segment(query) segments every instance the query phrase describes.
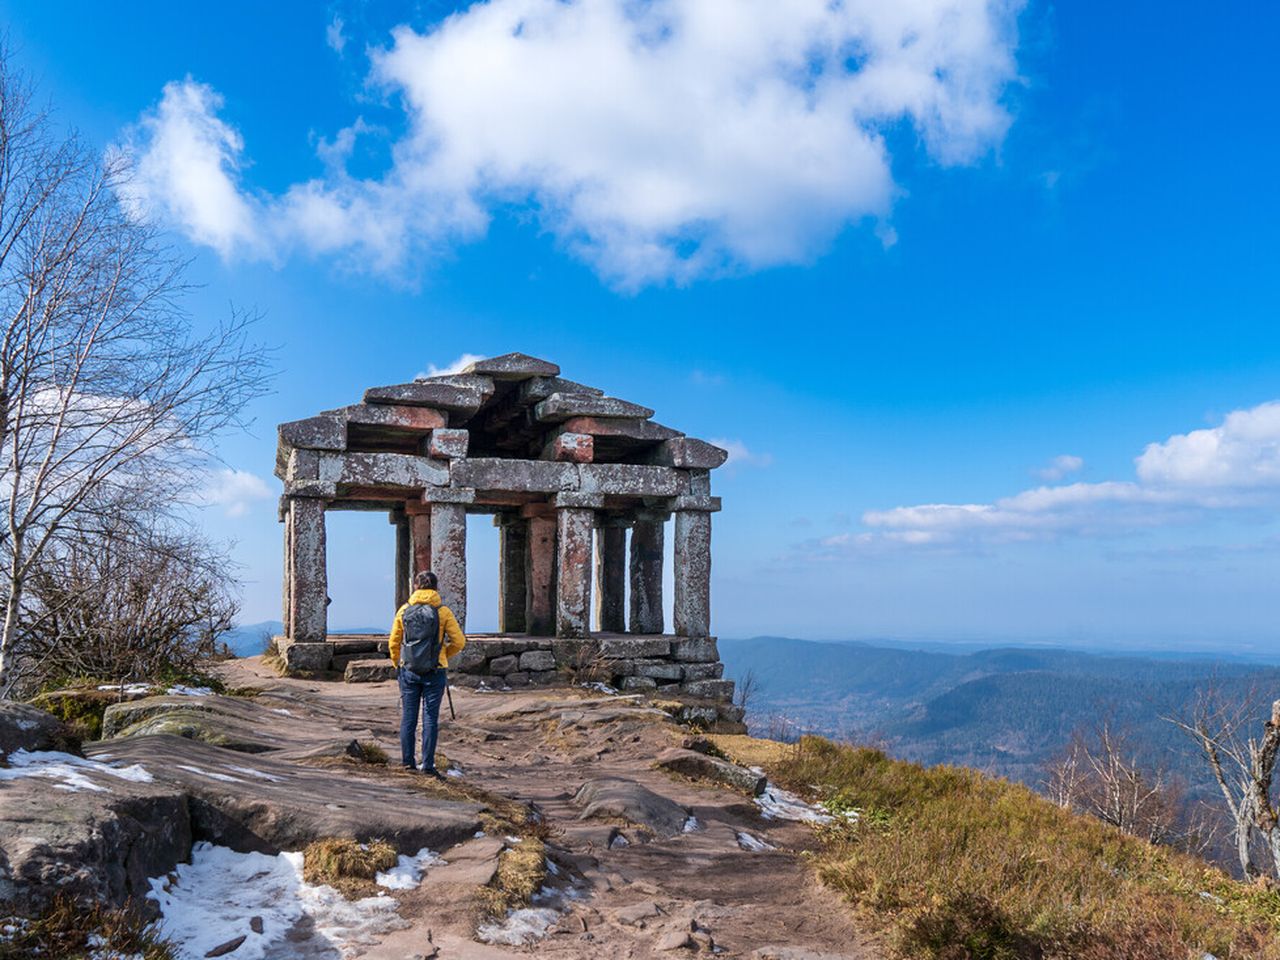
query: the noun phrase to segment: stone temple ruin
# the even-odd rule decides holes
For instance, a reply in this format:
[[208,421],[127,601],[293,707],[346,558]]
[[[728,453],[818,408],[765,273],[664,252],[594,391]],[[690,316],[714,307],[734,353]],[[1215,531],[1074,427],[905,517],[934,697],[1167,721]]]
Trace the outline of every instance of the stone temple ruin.
[[[724,679],[710,622],[711,516],[721,505],[711,494],[710,471],[724,463],[726,451],[650,420],[654,411],[560,377],[559,366],[521,353],[474,362],[463,372],[366,390],[363,402],[280,425],[276,473],[285,485],[279,514],[284,527],[284,635],[277,644],[290,672],[344,671],[348,680],[385,676],[385,640],[328,634],[325,517],[327,510],[385,511],[396,529],[395,603],[406,601],[416,571],[435,570],[441,594],[466,628],[466,524],[469,516],[490,515],[500,532],[499,634],[469,636],[471,641],[451,669],[456,682],[506,687],[551,682],[568,674],[593,676],[621,687],[720,701],[722,717],[730,720],[733,683]],[[674,622],[668,634],[663,601],[664,538],[670,518],[674,527]]]

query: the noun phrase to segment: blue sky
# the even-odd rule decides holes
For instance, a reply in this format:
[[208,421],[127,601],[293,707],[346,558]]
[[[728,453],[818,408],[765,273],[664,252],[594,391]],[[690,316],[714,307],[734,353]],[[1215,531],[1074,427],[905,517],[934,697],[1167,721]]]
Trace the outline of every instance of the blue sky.
[[[897,17],[889,4],[668,0],[646,4],[496,0],[488,4],[221,4],[202,13],[168,4],[0,3],[15,58],[66,122],[103,149],[127,149],[139,164],[133,208],[166,224],[201,288],[189,304],[198,324],[214,323],[233,304],[262,311],[262,338],[280,347],[277,393],[257,404],[254,434],[228,440],[203,522],[234,541],[246,582],[244,620],[278,617],[280,533],[275,521],[274,424],[355,400],[365,385],[402,381],[461,356],[520,350],[557,360],[567,375],[656,408],[658,419],[702,437],[731,441],[738,455],[715,479],[726,508],[716,519],[714,617],[721,636],[774,633],[808,637],[1039,640],[1100,645],[1267,649],[1275,641],[1280,552],[1280,346],[1273,59],[1280,17],[1269,5],[923,2]],[[391,528],[377,516],[339,516],[330,528],[335,623],[376,625],[390,615]],[[494,534],[472,530],[472,628],[492,626]]]

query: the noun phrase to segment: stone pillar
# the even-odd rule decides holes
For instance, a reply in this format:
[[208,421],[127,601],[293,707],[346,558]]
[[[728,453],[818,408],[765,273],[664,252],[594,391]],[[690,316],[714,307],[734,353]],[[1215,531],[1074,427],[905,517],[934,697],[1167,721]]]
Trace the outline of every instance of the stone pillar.
[[530,635],[549,636],[555,633],[556,582],[556,521],[548,504],[527,506],[521,513],[527,519],[526,588],[525,629]]
[[674,623],[676,635],[686,637],[705,637],[710,635],[711,514],[708,510],[677,510],[675,514],[674,575]]
[[404,512],[397,510],[391,512],[390,522],[395,525],[396,531],[395,558],[395,606],[397,610],[407,602],[411,588],[411,549],[409,519]]
[[294,575],[293,563],[292,520],[291,499],[282,498],[280,516],[284,528],[283,537],[284,543],[282,589],[282,636],[289,637],[293,636],[292,623],[292,587]]
[[325,501],[313,498],[293,497],[289,507],[291,585],[289,589],[290,605],[288,620],[291,639],[297,642],[324,642],[327,638],[327,590]]
[[629,571],[630,579],[630,632],[637,634],[660,634],[664,633],[663,588],[663,566],[665,513],[637,512],[632,529]]
[[602,498],[580,494],[561,494],[556,496],[557,518],[557,561],[556,636],[562,638],[581,638],[590,636],[591,593],[592,589],[592,542],[596,505],[602,505]]
[[608,518],[601,523],[596,542],[595,573],[596,577],[596,593],[595,610],[597,627],[601,632],[620,633],[625,631],[626,527],[622,522],[614,518]]
[[429,509],[416,504],[415,511],[408,516],[409,523],[412,561],[412,576],[432,569],[431,538],[431,521]]
[[499,631],[503,633],[524,633],[526,629],[526,607],[528,596],[526,577],[529,521],[513,513],[500,513],[493,519],[499,530],[500,546],[499,595]]
[[465,505],[460,503],[431,502],[431,568],[438,578],[438,588],[444,603],[452,610],[465,631],[467,573],[466,568],[466,516]]

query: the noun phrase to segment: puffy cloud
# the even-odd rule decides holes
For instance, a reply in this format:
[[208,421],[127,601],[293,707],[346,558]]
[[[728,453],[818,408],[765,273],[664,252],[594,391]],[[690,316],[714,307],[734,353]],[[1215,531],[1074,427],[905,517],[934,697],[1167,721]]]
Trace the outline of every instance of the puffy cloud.
[[420,377],[450,375],[460,373],[469,365],[485,358],[483,355],[464,352],[452,361],[442,366],[438,366],[434,364],[429,364],[427,372],[418,376]]
[[744,442],[737,440],[720,438],[709,441],[728,452],[728,458],[725,464],[725,468],[742,467],[766,467],[772,465],[773,459],[771,454],[751,451]]
[[344,20],[339,16],[335,15],[326,28],[326,44],[338,54],[342,54],[347,42],[347,38],[344,32]]
[[[371,81],[399,94],[409,121],[383,177],[359,180],[336,170],[257,203],[234,192],[241,145],[237,132],[216,115],[221,104],[209,88],[192,81],[167,86],[160,107],[142,120],[128,142],[138,161],[137,198],[218,252],[264,256],[298,244],[313,253],[340,253],[374,270],[402,269],[407,256],[482,235],[497,204],[531,205],[561,242],[613,284],[624,288],[810,260],[846,225],[871,217],[886,247],[897,240],[886,218],[896,194],[884,131],[895,124],[909,124],[935,160],[946,165],[973,162],[1000,140],[1011,121],[1002,99],[1015,74],[1015,21],[1022,0],[913,0],[909,3],[749,0],[492,0],[472,5],[423,32],[398,27],[388,48],[372,52]],[[195,180],[209,183],[226,203],[196,203]],[[335,20],[329,43],[345,35]],[[255,235],[272,239],[268,249],[254,244]]]
[[1046,481],[1055,482],[1068,475],[1079,472],[1083,467],[1084,463],[1083,459],[1077,456],[1065,454],[1054,458],[1045,466],[1035,471],[1037,476]]
[[[1106,536],[1217,510],[1251,508],[1280,497],[1280,400],[1230,413],[1220,426],[1178,435],[1150,445],[1135,460],[1137,479],[1039,486],[989,503],[954,504],[934,503],[865,512],[861,520],[871,532],[836,543],[823,541],[820,546],[865,545],[879,541],[913,544],[950,544],[960,542],[1004,542],[1057,537],[1065,535]],[[1076,470],[1083,462],[1077,457],[1059,457],[1047,468],[1075,465]]]
[[201,499],[205,504],[222,506],[227,517],[236,517],[243,516],[254,501],[271,498],[272,494],[266,482],[256,475],[247,471],[224,468],[211,474],[202,495]]

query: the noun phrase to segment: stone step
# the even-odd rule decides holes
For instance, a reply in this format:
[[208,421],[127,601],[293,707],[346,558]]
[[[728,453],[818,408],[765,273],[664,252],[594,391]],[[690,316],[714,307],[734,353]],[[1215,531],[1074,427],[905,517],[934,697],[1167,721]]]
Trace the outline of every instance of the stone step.
[[387,659],[355,660],[348,663],[345,668],[344,680],[349,683],[390,681],[396,679],[396,667]]
[[333,645],[334,655],[342,655],[362,653],[373,653],[381,651],[385,652],[387,640],[376,635],[372,635],[365,637],[331,637],[330,641]]

